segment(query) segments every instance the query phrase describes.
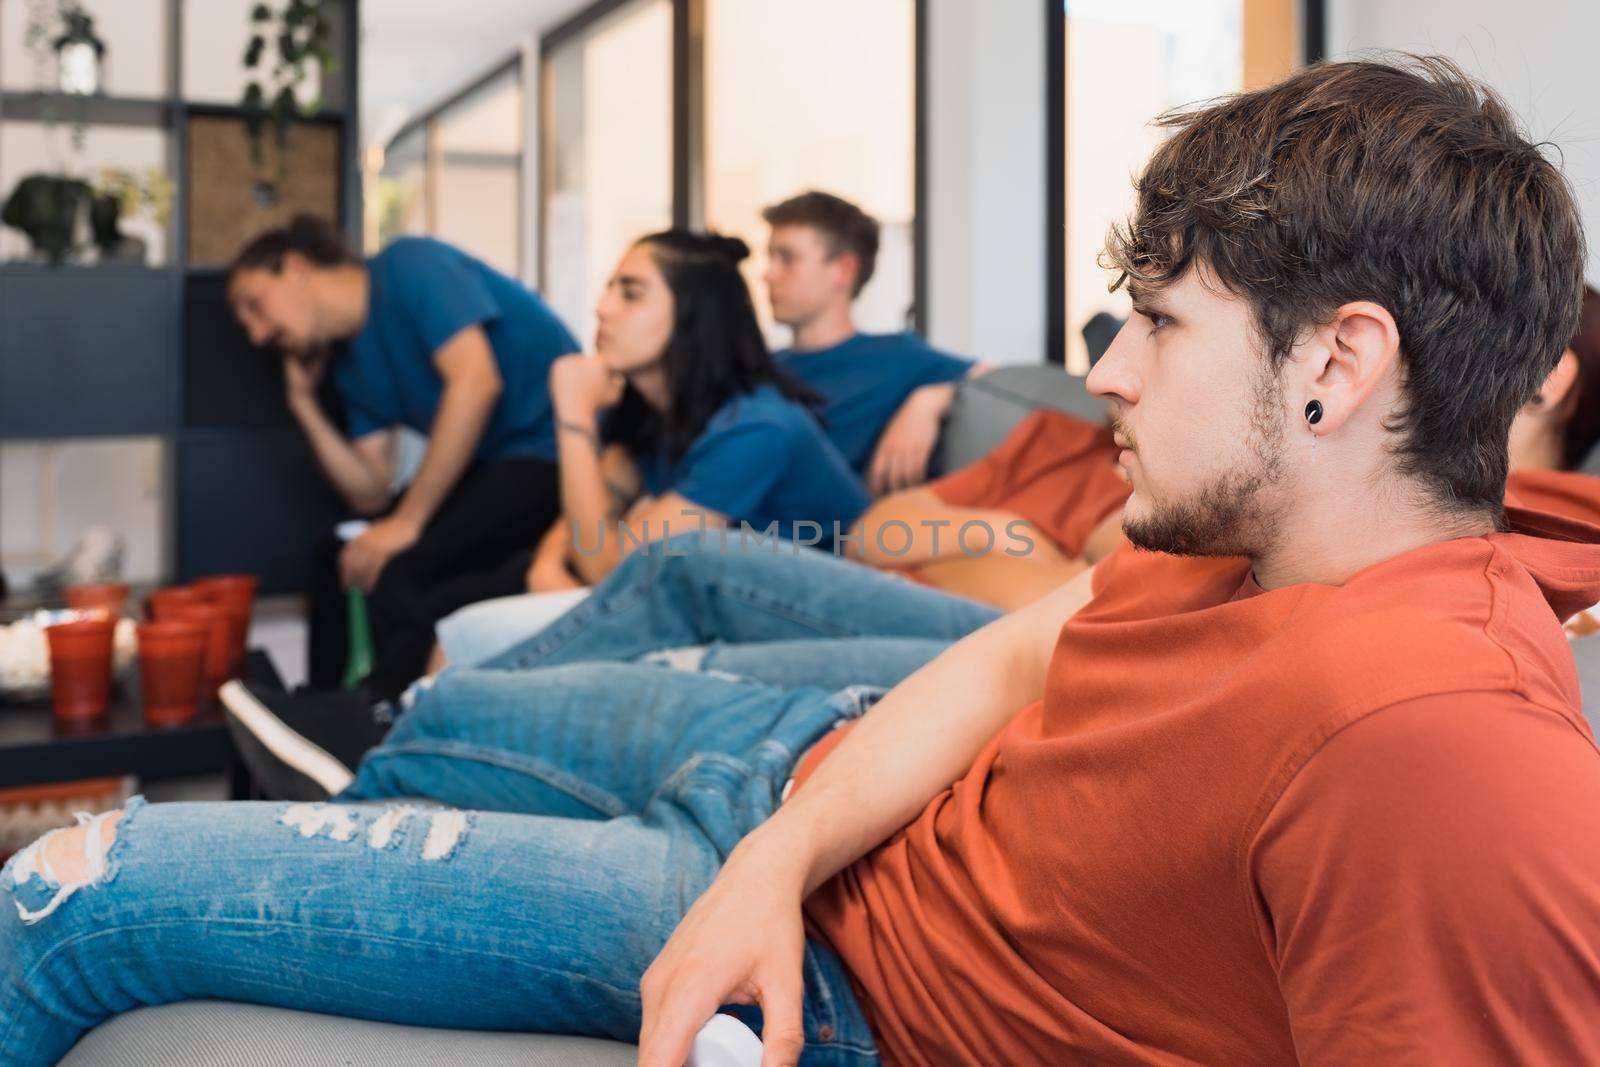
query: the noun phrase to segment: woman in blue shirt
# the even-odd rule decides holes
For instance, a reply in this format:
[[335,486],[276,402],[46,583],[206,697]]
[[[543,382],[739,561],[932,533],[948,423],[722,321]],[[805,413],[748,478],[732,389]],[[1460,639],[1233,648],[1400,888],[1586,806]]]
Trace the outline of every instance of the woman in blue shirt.
[[763,339],[752,302],[738,267],[749,249],[738,239],[673,230],[644,237],[625,253],[598,304],[594,355],[561,357],[551,368],[550,393],[555,415],[562,518],[544,539],[527,573],[528,588],[535,593],[570,591],[564,598],[507,598],[469,607],[439,624],[446,658],[457,635],[490,627],[510,645],[571,604],[575,592],[601,579],[636,547],[663,537],[723,526],[824,544],[853,523],[869,502],[864,488],[813,414],[821,399],[776,364]]

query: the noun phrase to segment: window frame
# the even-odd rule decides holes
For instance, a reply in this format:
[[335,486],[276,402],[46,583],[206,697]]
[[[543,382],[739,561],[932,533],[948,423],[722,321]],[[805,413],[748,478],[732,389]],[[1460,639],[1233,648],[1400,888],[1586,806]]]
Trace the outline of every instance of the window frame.
[[[1067,348],[1066,297],[1067,274],[1066,260],[1066,98],[1067,78],[1065,48],[1066,13],[1064,0],[1042,0],[1045,7],[1045,114],[1046,176],[1045,187],[1046,281],[1045,350],[1047,363],[1065,366]],[[1300,30],[1300,63],[1311,64],[1326,57],[1326,0],[1283,0],[1297,11]]]
[[[508,74],[514,74],[524,113],[528,102],[527,77],[522,50],[518,47],[445,97],[409,119],[387,138],[383,145],[386,156],[399,141],[420,134],[423,146],[424,174],[423,211],[426,231],[436,233],[438,220],[436,176],[443,161],[439,140],[439,121],[460,104]],[[516,184],[519,223],[526,218],[529,157],[529,149],[525,137],[522,148],[516,157],[518,176]],[[527,273],[523,243],[519,238],[517,275]]]
[[[671,0],[673,12],[672,71],[672,220],[674,227],[697,228],[705,225],[705,104],[706,94],[704,54],[706,0]],[[926,331],[927,279],[926,260],[927,238],[927,0],[913,0],[913,131],[912,326],[919,334]],[[546,284],[547,212],[553,156],[552,55],[582,35],[595,24],[637,0],[596,0],[542,35],[539,44],[538,172],[541,177],[538,196],[538,244],[534,274],[541,289]]]

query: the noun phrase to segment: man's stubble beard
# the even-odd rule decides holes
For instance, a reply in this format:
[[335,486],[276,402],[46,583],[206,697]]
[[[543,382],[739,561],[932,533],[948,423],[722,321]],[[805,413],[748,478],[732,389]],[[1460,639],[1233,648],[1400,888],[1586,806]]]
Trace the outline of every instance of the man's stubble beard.
[[1283,475],[1282,378],[1268,365],[1254,384],[1252,409],[1243,465],[1219,474],[1182,499],[1151,504],[1147,517],[1126,519],[1122,530],[1136,548],[1184,556],[1254,556],[1274,541],[1279,524],[1279,510],[1262,501],[1263,491],[1277,484]]

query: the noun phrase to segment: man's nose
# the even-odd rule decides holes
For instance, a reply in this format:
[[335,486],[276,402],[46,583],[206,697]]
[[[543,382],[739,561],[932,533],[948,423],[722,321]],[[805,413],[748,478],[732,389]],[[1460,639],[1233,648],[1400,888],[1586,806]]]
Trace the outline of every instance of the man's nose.
[[1094,396],[1114,402],[1118,401],[1130,405],[1137,402],[1139,395],[1139,384],[1130,358],[1127,328],[1126,324],[1118,333],[1108,348],[1090,370],[1085,382],[1086,389]]

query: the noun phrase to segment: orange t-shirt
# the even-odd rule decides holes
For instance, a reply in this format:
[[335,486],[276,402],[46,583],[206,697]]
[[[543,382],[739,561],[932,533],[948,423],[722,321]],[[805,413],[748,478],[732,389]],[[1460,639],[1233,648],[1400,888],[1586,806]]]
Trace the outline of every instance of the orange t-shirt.
[[1600,477],[1575,471],[1519,470],[1511,473],[1507,481],[1506,503],[1572,519],[1600,526]]
[[1363,570],[1341,586],[1307,584],[1262,591],[1243,560],[1181,558],[1121,549],[1101,565],[1095,599],[1063,627],[1043,700],[1019,712],[954,786],[933,800],[915,822],[821,887],[806,903],[809,928],[844,959],[888,1063],[929,1065],[1102,1063],[1189,1064],[1600,1063],[1600,754],[1580,712],[1575,668],[1558,620],[1600,597],[1600,529],[1514,510],[1512,532],[1434,544]]
[[974,463],[930,483],[929,487],[946,505],[1007,511],[1031,522],[1069,557],[1077,556],[1098,524],[1125,502],[1131,490],[1116,464],[1119,450],[1112,440],[1112,430],[1053,410],[1038,410],[1023,420],[1001,445]]

